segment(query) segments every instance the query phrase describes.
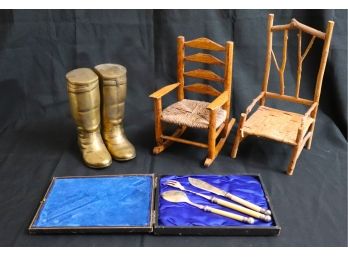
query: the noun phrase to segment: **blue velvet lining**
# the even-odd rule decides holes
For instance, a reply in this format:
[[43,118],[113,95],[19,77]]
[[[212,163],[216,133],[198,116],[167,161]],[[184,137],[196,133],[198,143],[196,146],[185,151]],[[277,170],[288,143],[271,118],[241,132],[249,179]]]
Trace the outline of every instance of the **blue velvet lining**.
[[[169,202],[160,197],[159,206],[159,225],[164,226],[272,226],[274,225],[273,221],[267,222],[261,220],[255,219],[255,223],[251,225],[218,215],[206,212],[197,208],[184,203],[175,203]],[[189,176],[191,177],[201,179],[217,187],[233,194],[264,208],[269,208],[265,195],[259,180],[256,176],[242,175],[221,176],[213,175],[201,175],[197,176]],[[200,193],[212,196],[217,196],[215,195],[191,186],[188,181],[188,176],[166,176],[161,178],[160,183],[160,192],[162,193],[169,190],[175,190],[175,188],[165,185],[166,181],[171,179],[178,181],[187,189]],[[190,193],[186,193],[190,200],[196,203],[206,205],[245,216],[247,216],[234,210],[217,205],[205,199]],[[217,197],[226,200],[228,199],[218,196]]]
[[34,222],[33,227],[103,227],[126,226],[150,226],[150,217],[152,186],[152,176],[116,176],[114,177],[69,178],[57,178],[54,182],[43,206],[37,218]]

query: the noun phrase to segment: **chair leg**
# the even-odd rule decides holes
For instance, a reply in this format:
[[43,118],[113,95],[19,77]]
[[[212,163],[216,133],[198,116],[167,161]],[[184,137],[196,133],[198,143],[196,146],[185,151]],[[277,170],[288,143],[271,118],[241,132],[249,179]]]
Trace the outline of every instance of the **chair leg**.
[[209,129],[208,140],[208,155],[206,159],[205,160],[204,165],[205,167],[209,167],[212,163],[214,160],[216,156],[216,130],[214,129]]
[[[216,147],[215,143],[216,139],[217,138],[213,139],[214,141],[210,143],[210,140],[208,143],[208,153],[207,157],[204,162],[204,166],[207,167],[209,167],[215,159],[216,157]],[[211,134],[210,131],[209,134]],[[209,136],[208,136],[209,138],[211,137]]]
[[299,155],[298,152],[298,146],[294,146],[292,152],[291,156],[290,161],[287,172],[288,175],[293,175],[293,172]]
[[242,112],[241,117],[237,130],[237,133],[235,138],[231,153],[231,157],[234,158],[236,158],[240,142],[243,140],[241,133],[241,129],[243,128],[244,123],[246,119],[246,115],[243,113]]
[[163,148],[162,129],[161,115],[162,109],[162,103],[161,99],[155,99],[154,104],[154,110],[155,128],[155,138],[156,144],[157,146],[153,148],[153,152],[154,154],[158,154],[160,153],[162,148]]
[[[233,117],[226,126],[226,136],[219,139],[218,143],[212,146],[211,147],[209,151],[209,143],[208,146],[208,156],[205,161],[204,164],[205,167],[209,167],[216,158],[220,152],[226,141],[228,137],[235,122],[235,120]],[[215,153],[209,156],[210,151]],[[216,138],[216,133],[215,135],[215,140]]]
[[213,163],[214,159],[214,158],[207,157],[204,162],[204,166],[207,167],[208,167]]
[[[175,142],[168,140],[163,141],[162,137],[161,140],[159,144],[157,144],[157,146],[153,148],[153,152],[154,154],[158,154],[162,152]],[[175,130],[175,132],[170,136],[175,137],[180,137],[185,131],[187,127],[185,126],[183,126],[179,128]],[[162,130],[161,132],[161,137],[162,135]]]
[[156,146],[153,148],[153,152],[154,154],[158,154],[162,152],[165,148],[163,143],[163,139],[161,138],[162,132],[162,130],[159,130],[155,129]]
[[297,145],[294,146],[293,149],[290,161],[287,172],[288,175],[292,175],[298,158],[302,151],[304,147],[309,141],[313,135],[313,133],[312,132],[308,132],[305,137],[301,138],[302,133],[299,133],[299,135],[297,139]]
[[216,153],[216,110],[211,110],[210,113],[210,118],[208,136],[208,155],[204,163],[205,168],[206,167],[210,166],[214,159],[215,159]]
[[156,154],[158,154],[162,152],[165,148],[163,143],[162,134],[162,129],[161,122],[160,120],[158,125],[157,121],[156,119],[155,124],[155,135],[156,145],[153,149],[153,153]]
[[240,142],[243,140],[241,133],[241,131],[242,125],[241,127],[242,120],[239,124],[237,131],[237,132],[233,145],[231,153],[231,157],[234,158],[236,158],[238,151]]
[[306,149],[309,150],[310,150],[311,146],[314,132],[315,122],[313,122],[310,127],[308,131],[312,134],[311,135],[309,139],[307,140],[306,145]]
[[241,142],[241,137],[240,128],[238,128],[236,137],[235,138],[233,146],[231,153],[231,157],[234,158],[236,158],[240,142]]
[[301,142],[297,144],[299,145],[294,146],[292,152],[290,161],[287,172],[288,175],[293,175],[294,170],[298,159],[301,153],[306,141],[309,138],[305,139]]

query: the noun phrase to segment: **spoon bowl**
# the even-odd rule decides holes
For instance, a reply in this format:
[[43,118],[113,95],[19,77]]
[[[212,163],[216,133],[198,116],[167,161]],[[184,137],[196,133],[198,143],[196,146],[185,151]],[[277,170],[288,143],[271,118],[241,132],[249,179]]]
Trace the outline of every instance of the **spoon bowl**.
[[187,196],[184,192],[176,190],[170,190],[161,194],[162,197],[166,200],[170,202],[176,202],[174,203],[185,202],[190,202]]

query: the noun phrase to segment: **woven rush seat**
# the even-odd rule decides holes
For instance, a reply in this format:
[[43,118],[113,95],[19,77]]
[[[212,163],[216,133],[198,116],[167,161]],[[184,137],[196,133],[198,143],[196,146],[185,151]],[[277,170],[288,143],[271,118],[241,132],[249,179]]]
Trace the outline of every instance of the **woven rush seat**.
[[[295,145],[296,143],[296,139],[303,115],[296,113],[275,109],[268,107],[264,106],[260,106],[250,117],[245,123],[242,129],[243,133],[247,133],[249,135],[254,135],[271,139],[283,142],[288,144]],[[304,120],[304,131],[307,131],[311,123],[315,120],[309,117]]]
[[[210,104],[207,102],[194,100],[184,99],[180,101],[173,104],[169,106],[163,110],[161,120],[168,123],[180,125],[184,125],[193,128],[201,128],[206,129],[209,125],[209,111],[206,107]],[[221,108],[218,108],[216,118],[216,127],[218,127],[224,122],[226,118],[227,112]]]

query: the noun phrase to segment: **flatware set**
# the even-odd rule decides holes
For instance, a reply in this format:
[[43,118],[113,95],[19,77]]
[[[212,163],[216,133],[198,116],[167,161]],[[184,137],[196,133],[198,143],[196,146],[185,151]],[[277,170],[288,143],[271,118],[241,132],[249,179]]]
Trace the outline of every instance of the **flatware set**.
[[[225,191],[214,186],[202,180],[189,177],[188,180],[191,185],[195,187],[203,190],[217,195],[222,196],[240,204],[233,203],[219,198],[214,196],[210,196],[190,190],[184,187],[180,182],[173,180],[168,180],[165,184],[172,187],[179,189],[180,191],[176,190],[172,190],[164,192],[161,196],[166,200],[170,202],[179,203],[186,203],[190,205],[198,208],[204,211],[210,212],[242,222],[252,224],[256,221],[252,217],[253,217],[266,222],[270,222],[272,219],[270,210],[261,207]],[[237,214],[225,211],[208,206],[199,204],[192,202],[185,192],[196,195],[214,203],[234,210],[238,211],[251,217],[247,217]]]

